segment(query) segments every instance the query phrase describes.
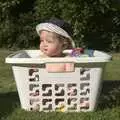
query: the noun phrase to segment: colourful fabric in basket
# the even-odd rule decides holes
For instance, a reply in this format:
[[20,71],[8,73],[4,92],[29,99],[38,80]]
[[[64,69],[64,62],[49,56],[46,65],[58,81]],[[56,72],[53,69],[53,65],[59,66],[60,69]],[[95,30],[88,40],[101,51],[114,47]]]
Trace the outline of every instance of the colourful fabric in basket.
[[89,57],[93,57],[94,55],[94,50],[90,49],[85,49],[84,52],[85,55],[86,53]]
[[72,57],[93,57],[94,50],[88,49],[79,48],[75,48],[71,50],[73,51],[70,53],[71,58]]

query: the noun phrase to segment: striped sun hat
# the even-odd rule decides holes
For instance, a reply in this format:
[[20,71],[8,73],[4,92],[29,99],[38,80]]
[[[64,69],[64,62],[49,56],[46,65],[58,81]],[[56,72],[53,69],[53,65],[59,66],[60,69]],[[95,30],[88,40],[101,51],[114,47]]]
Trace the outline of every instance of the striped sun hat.
[[72,38],[73,32],[72,28],[70,24],[62,20],[58,19],[51,19],[49,20],[39,24],[36,26],[36,30],[39,36],[41,34],[39,32],[42,30],[48,30],[46,31],[54,32],[58,34],[67,38],[69,38],[70,41],[73,48],[75,47],[75,44]]

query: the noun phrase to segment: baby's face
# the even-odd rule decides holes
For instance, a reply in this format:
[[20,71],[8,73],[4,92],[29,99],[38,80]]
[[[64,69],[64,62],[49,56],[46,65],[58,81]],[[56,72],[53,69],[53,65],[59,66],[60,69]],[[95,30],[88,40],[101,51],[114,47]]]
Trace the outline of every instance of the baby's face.
[[63,43],[58,40],[54,34],[54,33],[46,31],[41,31],[40,34],[40,50],[46,55],[50,57],[58,57],[56,56],[60,57],[62,54],[63,47],[62,49],[63,46]]

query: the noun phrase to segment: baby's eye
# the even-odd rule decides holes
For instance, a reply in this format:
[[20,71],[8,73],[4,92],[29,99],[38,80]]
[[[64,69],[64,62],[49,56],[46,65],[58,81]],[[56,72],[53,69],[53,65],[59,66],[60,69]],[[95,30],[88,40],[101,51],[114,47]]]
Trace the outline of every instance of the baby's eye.
[[40,39],[40,42],[43,42],[45,40]]
[[55,41],[51,40],[45,40],[49,43],[53,43]]

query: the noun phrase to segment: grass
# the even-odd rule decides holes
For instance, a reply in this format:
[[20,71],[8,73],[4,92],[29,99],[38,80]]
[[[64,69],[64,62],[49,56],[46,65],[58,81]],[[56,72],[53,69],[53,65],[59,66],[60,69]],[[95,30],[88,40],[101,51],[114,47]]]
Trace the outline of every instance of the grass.
[[79,120],[120,120],[120,54],[118,53],[116,53],[112,54],[113,58],[113,60],[107,64],[105,70],[103,79],[104,79],[102,90],[99,98],[98,103],[99,103],[97,109],[93,112],[85,112],[73,113],[62,113],[52,112],[48,113],[40,112],[31,112],[25,111],[20,108],[20,103],[15,83],[12,72],[11,65],[7,64],[5,64],[5,57],[14,52],[12,51],[10,51],[1,49],[0,52],[0,119],[3,120],[62,120],[60,119],[67,120],[74,120],[72,119]]
[[112,54],[112,61],[108,63],[107,63],[104,74],[104,79],[107,80],[120,80],[120,53],[116,53]]

